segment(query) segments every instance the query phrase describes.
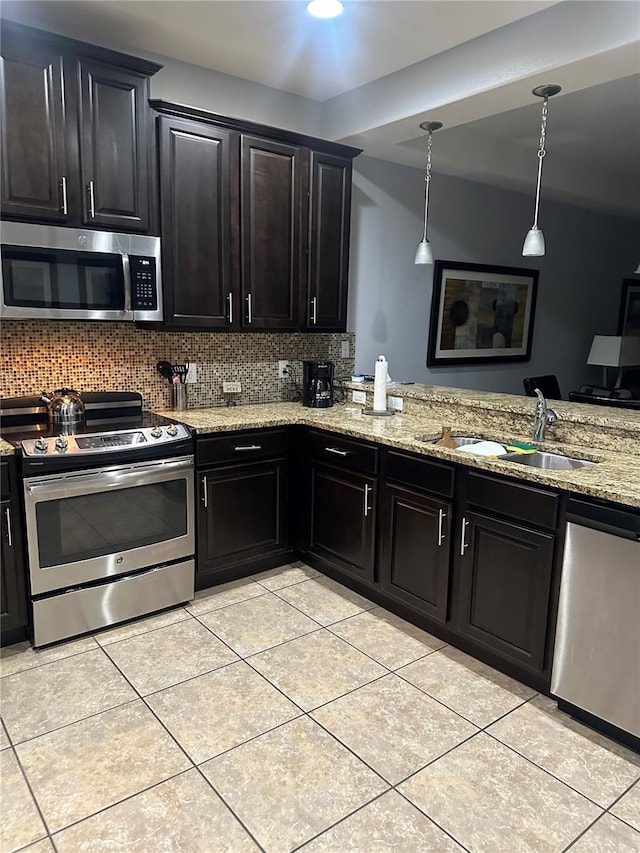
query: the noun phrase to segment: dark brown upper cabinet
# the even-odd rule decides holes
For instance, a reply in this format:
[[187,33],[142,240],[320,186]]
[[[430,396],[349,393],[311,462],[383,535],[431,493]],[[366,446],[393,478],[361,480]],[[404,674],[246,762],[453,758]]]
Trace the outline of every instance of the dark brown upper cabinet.
[[149,102],[159,115],[160,163],[160,189],[164,261],[165,327],[172,328],[247,330],[345,330],[346,315],[352,159],[359,149],[162,101]]
[[156,64],[5,21],[2,28],[1,126],[3,187],[1,212],[4,217],[82,227],[140,232],[150,231],[150,175],[151,115],[148,105],[149,77],[162,67]]

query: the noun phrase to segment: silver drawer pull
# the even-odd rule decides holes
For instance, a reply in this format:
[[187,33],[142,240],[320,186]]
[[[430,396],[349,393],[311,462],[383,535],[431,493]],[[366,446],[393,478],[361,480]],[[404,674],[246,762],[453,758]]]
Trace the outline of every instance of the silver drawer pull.
[[228,320],[229,324],[233,324],[233,297],[231,292],[227,295],[228,307]]
[[460,556],[464,556],[466,548],[468,547],[468,543],[465,541],[466,537],[466,529],[470,523],[463,517],[461,524],[461,541]]
[[312,309],[311,314],[311,323],[315,325],[317,322],[317,297],[314,296],[311,301],[311,305]]
[[10,509],[7,507],[5,510],[5,516],[6,520],[7,532],[8,547],[11,549],[13,545],[12,540],[12,530]]
[[438,546],[441,546],[446,536],[443,532],[443,522],[447,517],[447,516],[442,509],[439,509],[438,516]]
[[250,445],[246,446],[235,446],[234,449],[236,452],[251,451],[256,451],[262,449],[262,445]]
[[369,504],[369,494],[373,491],[373,487],[365,483],[363,496],[364,498],[364,518],[368,517],[368,515],[372,508]]
[[87,186],[87,189],[89,197],[89,215],[91,219],[95,218],[95,198],[94,181],[90,180]]
[[351,451],[347,451],[332,447],[325,447],[325,451],[339,456],[344,457],[348,456]]
[[246,296],[247,308],[247,320],[250,325],[253,321],[252,306],[252,294],[250,293]]
[[61,210],[62,214],[66,216],[68,213],[67,185],[67,180],[65,176],[63,176],[60,183],[61,185],[61,199],[62,197]]
[[202,482],[203,489],[202,496],[202,501],[205,508],[208,508],[207,484],[207,477],[203,475]]

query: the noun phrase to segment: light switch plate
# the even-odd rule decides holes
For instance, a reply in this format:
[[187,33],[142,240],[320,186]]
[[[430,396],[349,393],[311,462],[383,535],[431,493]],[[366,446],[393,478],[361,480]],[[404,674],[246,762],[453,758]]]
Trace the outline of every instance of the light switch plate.
[[348,340],[342,340],[341,343],[341,358],[348,358],[350,355],[350,344]]
[[388,407],[397,411],[403,411],[403,398],[395,396],[388,396]]
[[226,394],[241,393],[241,382],[237,381],[223,381],[223,393]]
[[289,361],[287,360],[278,360],[278,379],[284,379],[288,378],[287,367],[288,369]]
[[358,391],[354,390],[352,393],[352,400],[354,403],[365,404],[366,402],[366,393],[363,391]]

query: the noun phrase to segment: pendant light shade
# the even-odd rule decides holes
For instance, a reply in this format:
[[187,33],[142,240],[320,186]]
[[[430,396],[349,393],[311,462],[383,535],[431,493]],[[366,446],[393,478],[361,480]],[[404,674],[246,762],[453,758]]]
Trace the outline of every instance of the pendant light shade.
[[637,267],[634,272],[634,274],[640,274],[640,262],[639,262]]
[[425,191],[424,214],[422,239],[418,246],[415,257],[414,263],[424,265],[433,264],[434,259],[432,249],[427,237],[429,194],[431,174],[432,136],[434,131],[438,130],[443,126],[441,122],[435,121],[420,123],[420,127],[427,132],[427,158],[425,174]]
[[535,96],[543,98],[540,142],[538,153],[538,167],[534,214],[533,224],[525,239],[522,252],[525,257],[545,255],[545,244],[543,232],[538,228],[538,219],[543,161],[546,154],[546,130],[549,98],[561,91],[561,86],[554,84],[546,84],[533,89],[532,92]]

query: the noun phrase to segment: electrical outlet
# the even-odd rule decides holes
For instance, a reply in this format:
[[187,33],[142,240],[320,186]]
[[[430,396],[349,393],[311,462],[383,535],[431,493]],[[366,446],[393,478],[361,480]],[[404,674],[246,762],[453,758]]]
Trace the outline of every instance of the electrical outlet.
[[241,393],[242,387],[241,382],[237,381],[223,381],[223,394],[236,394]]
[[355,391],[355,389],[352,393],[352,401],[355,403],[366,404],[366,393],[363,391]]
[[397,411],[403,411],[403,398],[395,396],[388,396],[387,401],[388,403],[388,407]]
[[197,381],[197,367],[196,363],[191,363],[190,361],[189,365],[185,380],[186,384],[195,384]]
[[342,340],[341,343],[341,358],[348,358],[350,354],[350,344],[348,340]]
[[289,365],[289,360],[278,360],[278,379],[284,379],[288,378],[288,374],[287,369]]

